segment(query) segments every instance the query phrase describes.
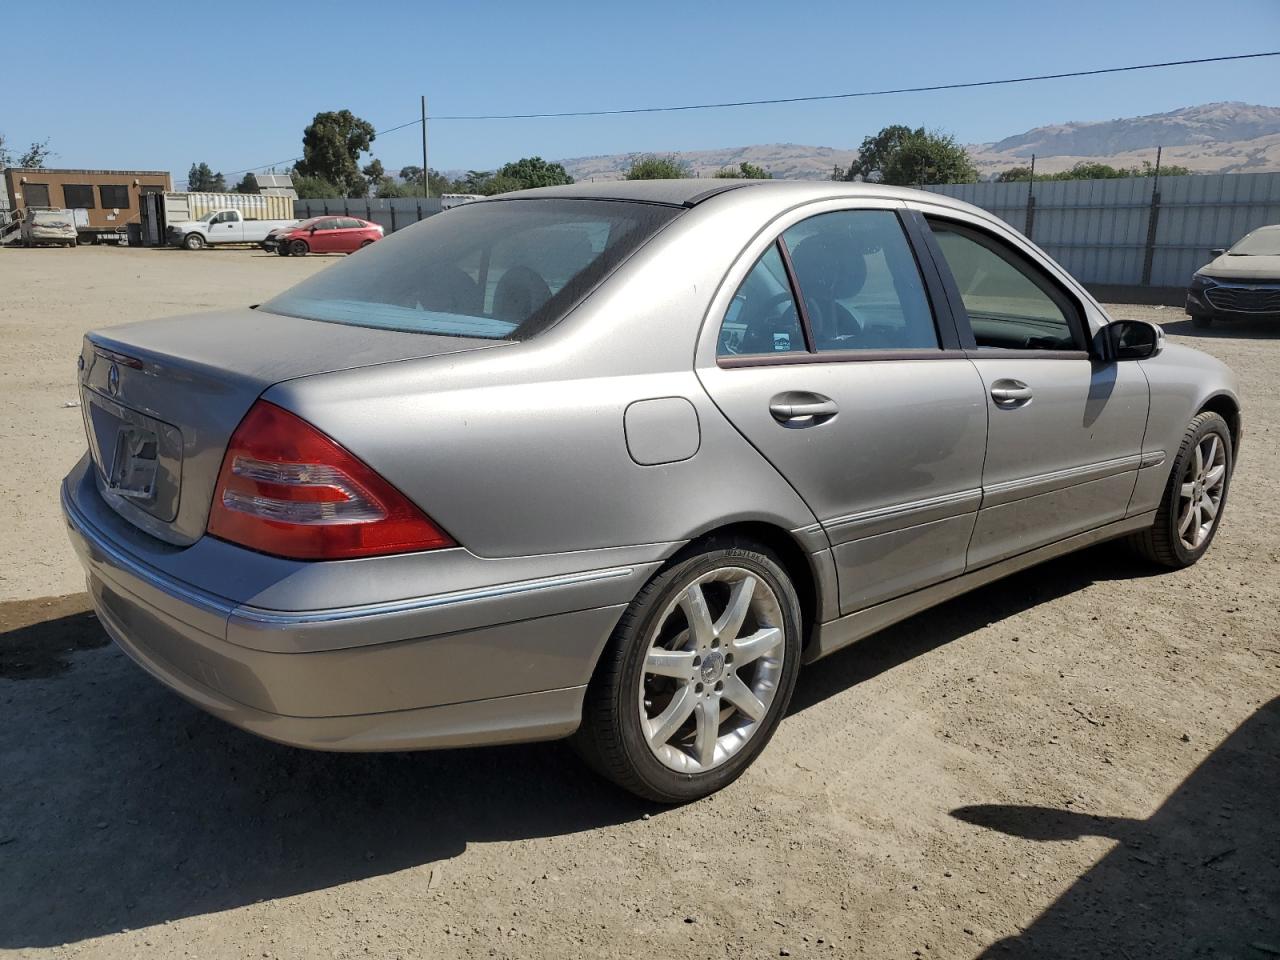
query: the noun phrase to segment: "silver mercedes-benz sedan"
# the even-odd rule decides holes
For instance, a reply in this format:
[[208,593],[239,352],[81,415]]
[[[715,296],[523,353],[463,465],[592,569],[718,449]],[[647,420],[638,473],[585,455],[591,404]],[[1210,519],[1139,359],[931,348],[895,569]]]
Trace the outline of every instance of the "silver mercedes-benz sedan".
[[1018,233],[983,211],[936,195],[860,184],[684,180],[582,185],[522,192],[460,207],[399,232],[257,307],[117,326],[88,334],[78,363],[89,452],[64,481],[61,503],[102,624],[129,656],[186,699],[239,727],[288,744],[335,751],[403,750],[570,737],[595,768],[637,794],[672,803],[702,796],[734,780],[764,747],[786,711],[800,667],[922,609],[1027,566],[1105,539],[1129,537],[1153,562],[1179,568],[1200,559],[1220,523],[1242,430],[1233,374],[1207,355],[1165,342],[1157,326],[1110,318],[1080,285]]

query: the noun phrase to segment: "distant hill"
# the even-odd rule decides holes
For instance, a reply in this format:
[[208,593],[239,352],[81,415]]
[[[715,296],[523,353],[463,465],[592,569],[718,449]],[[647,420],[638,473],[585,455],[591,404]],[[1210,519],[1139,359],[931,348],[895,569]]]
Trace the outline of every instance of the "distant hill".
[[[1026,164],[1034,152],[1038,171],[1050,172],[1065,170],[1081,160],[1106,162],[1118,166],[1140,165],[1142,160],[1154,161],[1157,146],[1164,146],[1163,161],[1206,173],[1280,171],[1280,107],[1228,102],[1192,106],[1166,113],[1102,121],[1076,121],[1039,127],[989,143],[967,146],[983,176],[991,176],[1010,167]],[[826,179],[836,165],[847,167],[856,156],[856,149],[777,143],[708,150],[675,152],[670,154],[689,164],[693,173],[708,177],[718,169],[748,161],[786,179]],[[621,178],[640,152],[560,160],[576,180],[608,180]]]

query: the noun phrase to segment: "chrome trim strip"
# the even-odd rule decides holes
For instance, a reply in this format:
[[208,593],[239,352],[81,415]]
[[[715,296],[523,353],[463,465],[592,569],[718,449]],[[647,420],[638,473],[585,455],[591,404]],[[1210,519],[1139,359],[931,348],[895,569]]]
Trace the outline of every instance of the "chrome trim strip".
[[95,529],[71,499],[64,483],[61,489],[61,501],[67,521],[89,546],[91,551],[104,555],[114,566],[176,599],[221,616],[257,624],[283,626],[348,620],[408,612],[621,578],[632,575],[634,567],[622,567],[513,582],[422,597],[364,605],[296,612],[271,610],[233,602],[188,586],[143,563],[114,545]]
[[[845,533],[850,528],[867,527],[867,537],[874,532],[887,532],[891,530],[975,511],[981,499],[983,491],[978,487],[953,493],[877,508],[824,521],[824,525],[829,534]],[[850,537],[832,537],[833,545]],[[906,521],[897,523],[891,521]]]
[[1140,468],[1142,469],[1159,466],[1165,461],[1165,450],[1143,452],[1141,456]]
[[620,567],[601,570],[514,582],[417,598],[348,607],[294,612],[269,610],[248,605],[235,607],[231,615],[235,619],[258,624],[291,626],[303,624],[340,621],[404,613],[450,605],[472,602],[626,577],[635,572],[633,567]]
[[106,539],[91,524],[71,499],[64,483],[61,489],[61,499],[64,515],[68,523],[87,543],[91,554],[96,552],[105,556],[115,567],[178,600],[223,617],[229,616],[235,605],[223,598],[197,590],[160,572],[125,552]]
[[1098,462],[984,486],[983,508],[1022,499],[1085,482],[1105,478],[1140,468],[1142,455],[1135,454]]

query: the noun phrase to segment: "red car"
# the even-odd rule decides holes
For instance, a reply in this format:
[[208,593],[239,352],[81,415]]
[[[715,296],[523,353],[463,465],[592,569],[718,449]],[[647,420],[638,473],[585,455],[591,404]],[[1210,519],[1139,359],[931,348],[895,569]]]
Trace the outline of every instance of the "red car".
[[275,249],[280,256],[304,256],[309,253],[340,253],[349,254],[382,238],[384,233],[383,228],[378,224],[346,216],[321,216],[302,221],[294,226],[273,231],[263,243],[265,249]]

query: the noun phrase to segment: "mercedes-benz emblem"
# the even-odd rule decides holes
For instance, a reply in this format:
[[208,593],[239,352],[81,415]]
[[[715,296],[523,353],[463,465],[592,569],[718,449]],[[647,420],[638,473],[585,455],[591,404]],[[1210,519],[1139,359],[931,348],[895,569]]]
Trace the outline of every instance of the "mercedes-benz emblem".
[[113,397],[118,395],[120,387],[120,374],[118,366],[113,362],[109,369],[107,380],[108,391]]

